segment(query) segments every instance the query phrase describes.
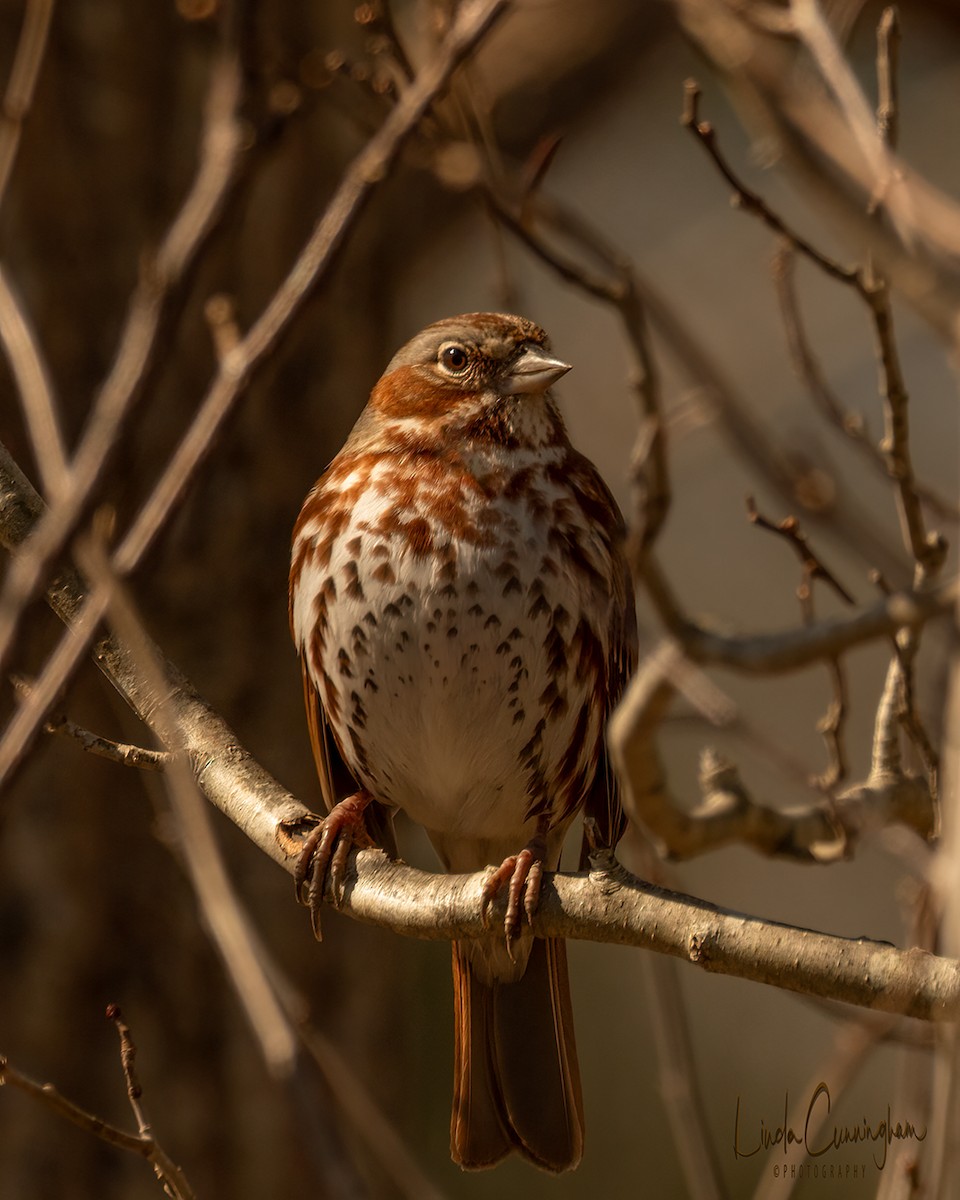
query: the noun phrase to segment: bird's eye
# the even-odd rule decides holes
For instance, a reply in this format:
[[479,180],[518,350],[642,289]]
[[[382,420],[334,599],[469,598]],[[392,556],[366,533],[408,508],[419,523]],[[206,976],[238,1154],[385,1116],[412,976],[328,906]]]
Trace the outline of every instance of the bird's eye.
[[452,372],[458,373],[464,370],[468,363],[468,355],[465,349],[457,344],[450,344],[442,348],[439,355],[439,361],[443,367]]

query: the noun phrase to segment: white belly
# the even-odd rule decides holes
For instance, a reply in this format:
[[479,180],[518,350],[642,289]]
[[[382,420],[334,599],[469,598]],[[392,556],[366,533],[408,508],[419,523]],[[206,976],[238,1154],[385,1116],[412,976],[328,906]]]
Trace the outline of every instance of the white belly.
[[[411,818],[442,837],[522,847],[532,832],[530,808],[547,796],[560,807],[578,804],[590,779],[570,771],[570,752],[594,762],[603,719],[595,701],[597,678],[583,669],[577,615],[585,598],[583,585],[556,560],[546,522],[532,523],[516,510],[513,537],[493,548],[450,540],[448,532],[436,530],[436,553],[415,554],[404,538],[387,536],[377,524],[376,497],[364,497],[337,538],[326,566],[307,560],[294,603],[294,627],[341,750],[355,776],[379,801],[403,808]],[[313,615],[306,600],[327,585],[326,628],[322,643],[309,640]],[[576,797],[556,794],[565,788],[578,790]]]

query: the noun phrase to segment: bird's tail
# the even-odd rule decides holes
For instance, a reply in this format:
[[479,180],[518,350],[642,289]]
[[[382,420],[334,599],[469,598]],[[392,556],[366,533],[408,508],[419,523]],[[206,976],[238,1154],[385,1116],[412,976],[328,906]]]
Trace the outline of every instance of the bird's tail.
[[485,983],[475,976],[465,944],[453,942],[453,970],[455,1001],[455,1065],[451,1139],[452,1158],[466,1169],[491,1167],[513,1150],[545,1170],[558,1172],[575,1168],[582,1156],[584,1127],[582,1100],[564,943],[561,938],[535,939],[524,975],[516,982]]

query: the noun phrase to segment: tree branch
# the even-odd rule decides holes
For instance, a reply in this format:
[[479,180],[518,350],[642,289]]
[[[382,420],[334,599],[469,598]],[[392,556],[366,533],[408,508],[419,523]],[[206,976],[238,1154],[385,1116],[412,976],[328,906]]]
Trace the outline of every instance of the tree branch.
[[81,1108],[62,1094],[51,1083],[40,1084],[16,1069],[5,1056],[0,1055],[0,1086],[6,1085],[15,1087],[36,1099],[55,1113],[108,1144],[141,1156],[151,1164],[167,1195],[176,1200],[193,1200],[194,1194],[184,1174],[142,1123],[139,1135],[130,1134],[106,1122],[101,1118]]
[[[366,200],[387,174],[403,146],[456,69],[507,7],[510,0],[471,0],[463,5],[439,50],[401,95],[383,124],[353,160],[293,266],[247,335],[221,358],[216,375],[191,424],[112,558],[113,571],[123,578],[138,566],[185,492],[224,421],[255,371],[264,361],[330,267]],[[93,444],[94,419],[71,467],[71,487],[61,502],[44,512],[26,550],[15,559],[0,597],[0,664],[15,632],[19,616],[46,568],[80,516],[100,467],[84,474],[80,466],[88,441]],[[9,777],[60,690],[72,674],[106,609],[108,593],[100,586],[72,619],[74,636],[62,642],[36,684],[28,706],[20,707],[0,744],[0,784]],[[212,103],[218,94],[215,77],[211,92],[207,155],[201,163],[195,188],[166,239],[157,264],[171,260],[159,277],[166,285],[169,272],[183,273],[185,257],[194,254],[219,205],[232,173],[232,157],[221,173],[218,191],[200,185],[220,161],[213,152],[220,140],[237,141],[232,99],[223,113]],[[142,353],[121,372],[122,348],[114,372],[130,386],[120,391],[124,413],[139,386],[160,314],[159,306],[136,343]],[[236,85],[236,67],[225,61],[222,66],[227,82]],[[189,215],[198,204],[203,208],[203,218]],[[155,299],[158,306],[167,293],[163,289]]]
[[[852,941],[746,916],[643,883],[611,860],[589,874],[547,875],[536,920],[536,933],[643,947],[685,959],[706,969],[877,1009],[938,1021],[960,1016],[960,963],[861,939]],[[138,715],[158,734],[172,720],[178,743],[190,756],[199,788],[248,838],[292,875],[304,839],[319,819],[285,790],[240,746],[233,732],[199,696],[179,670],[152,647],[165,676],[162,705],[157,688],[147,685],[129,648],[108,637],[95,647],[96,663]],[[352,857],[341,907],[352,916],[410,936],[436,940],[481,936],[489,931],[480,913],[485,872],[467,876],[432,875],[389,860],[378,851],[364,851]],[[26,535],[42,504],[4,450],[0,455],[0,538],[11,548]],[[47,597],[53,609],[68,622],[82,609],[84,596],[76,576],[59,579]],[[505,896],[493,905],[493,922],[504,914]]]

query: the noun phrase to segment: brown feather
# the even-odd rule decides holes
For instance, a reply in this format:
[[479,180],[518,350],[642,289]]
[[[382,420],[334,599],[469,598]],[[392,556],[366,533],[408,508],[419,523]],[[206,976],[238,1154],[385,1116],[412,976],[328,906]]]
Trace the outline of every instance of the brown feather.
[[453,966],[455,1005],[455,1047],[454,1096],[451,1123],[451,1151],[453,1159],[468,1170],[490,1167],[514,1150],[543,1169],[555,1172],[575,1169],[583,1153],[584,1118],[564,941],[552,939],[535,939],[526,970],[518,982],[483,984],[473,973],[464,946],[453,942]]
[[305,657],[301,656],[302,679],[307,722],[310,740],[321,788],[321,793],[326,811],[330,813],[337,801],[332,774],[330,756],[331,733],[319,699],[318,693],[310,677]]

